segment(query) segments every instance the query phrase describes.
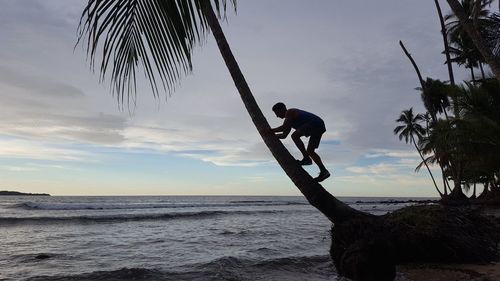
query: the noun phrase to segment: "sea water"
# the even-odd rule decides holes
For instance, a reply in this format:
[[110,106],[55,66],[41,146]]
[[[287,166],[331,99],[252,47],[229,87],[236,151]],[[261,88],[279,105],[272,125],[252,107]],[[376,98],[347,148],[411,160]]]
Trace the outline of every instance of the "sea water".
[[[329,256],[331,222],[301,197],[195,196],[72,197],[0,196],[0,280],[339,280]],[[353,207],[374,214],[383,214],[410,204],[399,198],[339,198]]]

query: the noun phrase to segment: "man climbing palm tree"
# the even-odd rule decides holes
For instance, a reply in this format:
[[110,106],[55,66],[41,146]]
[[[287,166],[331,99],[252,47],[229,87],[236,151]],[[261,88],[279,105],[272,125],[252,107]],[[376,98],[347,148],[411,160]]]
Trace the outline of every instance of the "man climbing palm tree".
[[[272,109],[278,118],[285,119],[283,125],[270,130],[274,133],[282,132],[276,135],[282,139],[286,138],[290,132],[292,128],[296,130],[290,136],[300,151],[303,155],[303,160],[297,160],[300,165],[311,165],[312,163],[311,159],[317,164],[320,169],[320,175],[314,179],[318,182],[321,182],[330,176],[329,171],[325,168],[319,155],[315,151],[318,147],[322,136],[326,129],[323,120],[319,117],[309,112],[293,108],[287,109],[284,103],[279,102],[272,107]],[[301,139],[302,136],[310,137],[308,144],[307,149]]]

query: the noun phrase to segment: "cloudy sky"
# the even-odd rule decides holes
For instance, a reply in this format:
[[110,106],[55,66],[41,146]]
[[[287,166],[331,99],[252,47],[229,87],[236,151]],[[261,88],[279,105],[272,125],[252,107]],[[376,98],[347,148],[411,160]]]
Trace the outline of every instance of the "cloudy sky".
[[[299,193],[273,159],[254,128],[230,78],[213,39],[209,36],[203,47],[195,49],[192,73],[183,79],[173,95],[155,101],[149,88],[139,88],[137,105],[129,110],[120,110],[106,83],[98,84],[98,74],[90,71],[84,48],[76,47],[78,19],[86,1],[48,0],[0,0],[0,184],[0,190],[14,190],[30,192],[46,192],[57,195],[295,195]],[[278,101],[315,113],[325,120],[327,130],[318,151],[333,174],[323,185],[336,196],[436,196],[428,174],[413,172],[419,161],[418,153],[409,145],[399,142],[392,132],[399,112],[413,106],[416,111],[422,111],[415,73],[397,43],[402,40],[413,55],[425,76],[446,79],[439,24],[433,1],[395,0],[363,1],[341,0],[238,0],[238,14],[230,13],[223,29],[252,90],[272,127],[281,125],[270,109]],[[301,156],[289,139],[284,143],[295,156]],[[309,172],[316,177],[318,167],[310,166]],[[449,9],[445,1],[441,1],[446,14]]]

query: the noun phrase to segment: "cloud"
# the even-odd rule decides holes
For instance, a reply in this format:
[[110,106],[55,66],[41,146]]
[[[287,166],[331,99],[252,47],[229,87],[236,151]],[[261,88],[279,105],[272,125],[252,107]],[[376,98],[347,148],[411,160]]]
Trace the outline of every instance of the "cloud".
[[7,170],[5,171],[18,172],[25,172],[38,171],[39,169],[33,167],[19,166],[0,166],[0,169]]
[[43,143],[13,138],[9,139],[0,139],[0,158],[21,159],[48,160],[54,161],[87,162],[94,162],[99,159],[97,156],[89,152],[83,151],[77,149],[65,148]]
[[364,156],[367,158],[375,158],[384,157],[403,158],[418,158],[418,152],[414,150],[413,151],[399,150],[378,149],[374,149]]
[[[441,67],[439,44],[439,28],[430,20],[435,18],[433,5],[385,0],[366,4],[365,10],[360,10],[357,4],[346,1],[338,2],[322,1],[312,4],[292,0],[286,7],[264,1],[241,2],[239,16],[230,15],[230,22],[224,29],[257,100],[272,126],[279,126],[282,120],[275,118],[269,108],[278,101],[316,113],[324,119],[328,129],[318,150],[326,163],[348,167],[353,171],[365,171],[354,164],[358,159],[388,157],[413,159],[411,149],[398,141],[392,133],[398,113],[411,105],[420,104],[418,93],[414,91],[416,80],[413,70],[396,43],[402,37],[417,53],[420,65],[434,73]],[[36,141],[111,146],[131,152],[153,151],[197,159],[219,165],[249,166],[268,165],[275,162],[251,123],[212,38],[193,54],[194,74],[186,77],[168,103],[151,99],[149,87],[140,87],[138,104],[133,113],[119,112],[115,101],[102,85],[97,85],[97,78],[88,71],[84,53],[79,47],[73,52],[79,15],[84,3],[52,0],[31,2],[13,1],[5,3],[0,12],[0,38],[2,42],[0,72],[0,134]],[[414,10],[416,24],[392,10],[395,7]],[[299,155],[293,143],[286,139],[285,144],[294,155]],[[392,168],[380,165],[365,170],[370,173]]]
[[367,166],[355,166],[347,167],[346,170],[353,173],[358,174],[393,174],[397,171],[399,167],[396,165],[387,164],[383,163]]
[[0,65],[0,83],[12,87],[18,88],[23,90],[22,92],[33,96],[38,99],[43,99],[48,97],[53,98],[78,97],[84,96],[83,91],[71,85],[62,82],[56,81],[38,76],[21,73],[8,69]]

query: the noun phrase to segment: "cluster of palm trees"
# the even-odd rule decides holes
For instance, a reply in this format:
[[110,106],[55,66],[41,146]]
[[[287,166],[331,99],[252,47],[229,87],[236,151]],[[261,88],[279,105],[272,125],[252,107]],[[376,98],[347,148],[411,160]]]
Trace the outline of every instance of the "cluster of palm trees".
[[[423,114],[415,114],[412,108],[403,111],[397,120],[400,124],[394,130],[394,134],[399,135],[399,139],[414,145],[423,161],[416,167],[417,172],[421,167],[425,166],[440,196],[449,201],[467,201],[471,198],[478,199],[483,202],[500,196],[500,85],[497,79],[488,77],[485,70],[488,63],[464,28],[464,24],[457,18],[456,14],[449,14],[442,19],[443,35],[450,80],[445,82],[440,80],[428,78],[423,80],[415,63],[402,44],[401,45],[413,64],[419,76],[422,101],[427,112]],[[484,39],[496,60],[500,60],[500,16],[489,10],[492,0],[462,0],[461,4],[469,22]],[[453,76],[452,63],[471,69],[471,79],[460,85],[455,84]],[[441,169],[442,184],[437,183],[429,166],[434,163]],[[484,190],[478,197],[476,189],[479,184]],[[463,191],[467,192],[472,188],[472,195],[468,199]],[[476,77],[474,70],[479,68],[481,74],[480,78]],[[440,17],[441,13],[438,3],[435,1]]]

